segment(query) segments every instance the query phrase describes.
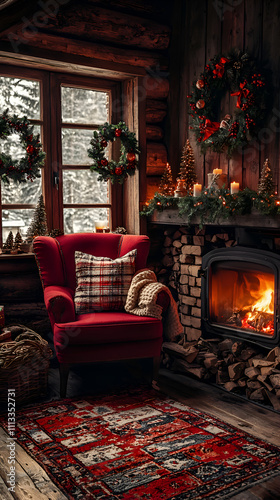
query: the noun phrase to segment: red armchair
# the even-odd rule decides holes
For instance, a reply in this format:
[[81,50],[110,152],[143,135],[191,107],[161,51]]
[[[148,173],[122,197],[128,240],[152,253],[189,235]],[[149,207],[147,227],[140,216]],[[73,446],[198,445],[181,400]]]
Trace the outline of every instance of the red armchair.
[[[75,262],[75,251],[79,251],[99,257],[107,257],[114,259],[121,257],[133,249],[137,249],[136,264],[136,271],[145,268],[150,245],[148,236],[88,233],[80,233],[60,236],[56,238],[41,236],[35,238],[33,246],[43,286],[45,303],[52,327],[55,352],[60,365],[60,397],[65,397],[70,366],[74,363],[83,363],[141,358],[154,358],[154,377],[157,373],[162,342],[162,322],[157,318],[136,316],[123,311],[103,311],[76,315],[75,310],[74,298],[76,285]],[[168,307],[169,296],[161,292],[158,298],[163,306]]]

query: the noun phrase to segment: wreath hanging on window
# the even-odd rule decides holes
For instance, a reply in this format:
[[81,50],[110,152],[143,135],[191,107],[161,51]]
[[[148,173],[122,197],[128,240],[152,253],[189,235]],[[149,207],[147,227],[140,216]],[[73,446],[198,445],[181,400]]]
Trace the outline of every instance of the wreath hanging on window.
[[[136,155],[140,153],[137,140],[134,133],[130,131],[124,122],[120,122],[116,125],[107,123],[99,127],[97,131],[94,131],[92,140],[90,141],[91,147],[88,151],[88,156],[93,159],[93,163],[90,168],[91,170],[96,171],[99,175],[98,180],[104,181],[111,180],[112,183],[117,182],[122,184],[127,177],[133,175],[137,166]],[[119,161],[117,162],[113,160],[108,161],[105,155],[105,151],[109,142],[115,141],[118,137],[121,142],[121,149]]]
[[[207,64],[204,71],[192,85],[192,93],[188,97],[191,110],[190,129],[194,131],[196,139],[200,146],[202,153],[205,153],[208,148],[216,152],[227,152],[228,156],[238,149],[246,145],[256,136],[263,124],[264,119],[267,112],[269,93],[267,81],[248,54],[237,52],[226,56],[217,55]],[[231,96],[237,96],[236,108],[232,116],[228,113],[220,119],[221,100],[228,90]]]
[[20,183],[28,180],[32,181],[36,178],[40,177],[40,168],[44,162],[45,154],[42,150],[42,146],[39,140],[39,135],[34,135],[33,132],[34,127],[31,125],[26,116],[22,117],[18,117],[17,115],[9,116],[7,109],[0,117],[0,140],[6,139],[6,138],[15,133],[19,135],[20,142],[25,150],[25,155],[19,159],[13,159],[10,155],[3,152],[0,153],[0,176],[2,181],[8,183],[10,179]]

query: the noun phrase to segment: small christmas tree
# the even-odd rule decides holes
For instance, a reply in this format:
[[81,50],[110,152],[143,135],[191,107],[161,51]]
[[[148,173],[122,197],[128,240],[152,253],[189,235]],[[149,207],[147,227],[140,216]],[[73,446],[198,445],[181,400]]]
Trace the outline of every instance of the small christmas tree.
[[261,175],[258,186],[258,193],[261,194],[265,194],[265,193],[269,194],[273,194],[274,190],[274,188],[272,172],[270,164],[269,159],[266,159],[264,163],[262,168]]
[[171,167],[170,167],[169,163],[167,163],[160,181],[158,192],[164,196],[173,196],[174,192],[174,187],[173,183]]
[[188,139],[187,140],[185,146],[184,146],[181,159],[179,176],[177,180],[185,180],[185,187],[188,192],[192,192],[193,186],[197,181],[197,176],[194,169],[195,165],[193,150]]
[[18,249],[23,241],[20,233],[18,232],[17,232],[15,237],[14,242],[13,248],[16,249]]
[[32,242],[33,238],[39,235],[46,235],[48,232],[46,214],[44,202],[43,197],[43,195],[40,195],[39,200],[34,212],[33,218],[29,227],[27,231],[27,240],[28,242]]
[[10,250],[12,249],[14,244],[14,240],[12,231],[10,231],[7,237],[6,241],[3,246],[3,250]]

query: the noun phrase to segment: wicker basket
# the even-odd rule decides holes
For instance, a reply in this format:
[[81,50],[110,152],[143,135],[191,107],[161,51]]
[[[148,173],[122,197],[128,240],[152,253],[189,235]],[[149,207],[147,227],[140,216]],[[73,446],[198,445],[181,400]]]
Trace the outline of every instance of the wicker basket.
[[27,327],[23,327],[24,332],[16,337],[14,341],[3,343],[0,347],[0,402],[7,402],[8,393],[8,389],[14,389],[16,405],[24,402],[25,403],[37,397],[45,394],[47,389],[47,385],[49,362],[52,352],[47,343],[42,337]]

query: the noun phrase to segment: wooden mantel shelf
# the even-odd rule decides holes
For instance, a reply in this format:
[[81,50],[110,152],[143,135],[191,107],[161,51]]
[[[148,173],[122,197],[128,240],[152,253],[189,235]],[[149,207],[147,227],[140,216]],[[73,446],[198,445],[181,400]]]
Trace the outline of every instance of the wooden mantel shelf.
[[[218,219],[214,222],[209,222],[205,221],[204,225],[219,226],[248,227],[253,228],[276,229],[280,229],[280,215],[274,216],[267,216],[253,210],[252,213],[244,216],[236,216],[235,218],[225,219]],[[186,216],[180,216],[178,209],[165,209],[162,211],[155,211],[151,217],[150,215],[149,221],[156,224],[160,224],[177,225],[181,226],[186,225],[199,225],[201,221],[200,221],[199,217],[194,217],[189,222]]]

